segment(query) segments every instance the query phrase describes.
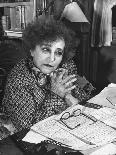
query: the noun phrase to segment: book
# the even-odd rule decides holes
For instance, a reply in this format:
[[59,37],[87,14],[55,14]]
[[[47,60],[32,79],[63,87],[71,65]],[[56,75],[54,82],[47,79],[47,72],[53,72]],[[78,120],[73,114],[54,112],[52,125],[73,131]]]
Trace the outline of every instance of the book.
[[16,20],[15,21],[16,16],[15,11],[15,7],[11,7],[13,8],[10,7],[10,15],[11,26],[11,30],[15,30],[15,26]]
[[21,31],[17,31],[5,30],[6,37],[7,36],[11,38],[22,38],[22,32]]
[[26,25],[25,14],[25,6],[21,6],[21,28],[22,30],[25,29]]
[[15,29],[20,31],[21,29],[21,20],[22,16],[21,12],[22,14],[21,7],[22,6],[16,6],[15,9],[15,18],[16,22],[15,25]]
[[26,25],[26,21],[25,17],[26,19],[25,14],[25,6],[20,5],[15,7],[10,7],[10,14],[11,28],[12,31],[23,31],[21,30],[25,29]]

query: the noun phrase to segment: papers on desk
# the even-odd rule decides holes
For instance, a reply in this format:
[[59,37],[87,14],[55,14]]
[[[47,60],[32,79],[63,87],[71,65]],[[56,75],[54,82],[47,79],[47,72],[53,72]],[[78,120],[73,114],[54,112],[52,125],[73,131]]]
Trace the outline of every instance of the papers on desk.
[[[37,139],[35,143],[45,140],[46,139],[54,140],[58,142],[62,145],[75,150],[85,150],[99,146],[112,142],[116,137],[116,130],[99,121],[95,122],[95,118],[89,114],[87,115],[90,117],[86,117],[82,115],[71,117],[68,119],[66,119],[65,124],[74,126],[75,123],[76,127],[73,129],[71,129],[69,128],[60,121],[61,116],[66,112],[70,112],[71,113],[76,110],[80,108],[82,112],[86,114],[86,111],[89,109],[79,105],[77,105],[73,107],[68,109],[61,114],[57,116],[52,116],[42,121],[37,123],[33,126],[31,128],[31,132],[33,132],[33,137],[34,137],[40,140],[38,142]],[[39,135],[43,137],[43,139],[42,139],[38,137]],[[94,121],[92,121],[93,117],[94,119]],[[27,135],[27,137],[28,137],[31,135]],[[25,140],[26,140],[26,138],[22,139]],[[32,141],[31,137],[30,140],[31,141]],[[29,139],[27,138],[28,140],[29,143]],[[78,125],[79,123],[79,127]]]
[[62,145],[75,150],[79,150],[79,147],[83,147],[81,146],[88,148],[89,144],[87,144],[79,139],[78,139],[67,131],[63,129],[58,121],[56,121],[56,117],[51,117],[49,118],[44,120],[34,125],[31,129],[31,130],[36,132],[42,135],[51,140],[54,140],[58,142]]
[[100,93],[88,101],[89,102],[91,102],[97,104],[103,105],[103,108],[96,110],[91,110],[90,108],[86,109],[85,113],[87,113],[88,115],[88,113],[93,116],[97,119],[112,127],[116,128],[116,84],[111,83],[111,84],[107,86],[109,87],[104,88]]
[[38,133],[31,130],[30,130],[22,140],[30,143],[38,144],[42,142],[43,141],[47,140],[47,138],[46,137],[39,134]]
[[87,109],[86,108],[85,113],[89,113],[90,115],[94,117],[98,120],[99,120],[112,127],[116,129],[116,110],[111,108],[105,107],[102,108],[97,110],[93,110]]
[[108,87],[106,87],[97,95],[88,101],[88,102],[92,102],[93,103],[102,105],[106,107],[115,108],[116,110],[116,84],[112,84],[108,85]]
[[111,143],[109,144],[108,144],[100,148],[95,151],[94,150],[91,154],[90,152],[90,155],[116,155],[116,145],[112,143]]
[[[108,144],[116,139],[116,109],[112,109],[116,107],[115,106],[111,106],[111,103],[105,98],[108,97],[115,97],[116,87],[110,85],[110,86],[106,88],[99,94],[90,100],[88,101],[97,104],[102,104],[104,107],[100,109],[94,109],[85,107],[81,105],[76,105],[67,109],[59,115],[55,115],[35,124],[35,125],[31,127],[31,130],[23,140],[32,142],[39,143],[44,140],[48,139],[57,141],[58,142],[62,145],[75,150],[85,150]],[[66,113],[67,113],[71,116],[61,121],[61,117]],[[79,108],[82,112],[78,115],[74,115],[74,111],[78,110]],[[29,139],[30,136],[30,141]]]

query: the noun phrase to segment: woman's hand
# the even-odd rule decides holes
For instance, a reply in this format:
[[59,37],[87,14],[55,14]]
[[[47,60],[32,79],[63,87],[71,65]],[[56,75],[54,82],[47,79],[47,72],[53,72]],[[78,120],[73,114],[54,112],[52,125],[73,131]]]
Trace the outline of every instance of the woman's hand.
[[68,106],[72,106],[78,104],[79,102],[79,100],[71,95],[72,94],[66,94],[65,99],[66,102]]
[[75,88],[75,85],[73,85],[73,81],[74,82],[77,80],[75,76],[76,75],[66,75],[67,70],[66,69],[62,69],[62,71],[60,73],[54,72],[52,76],[51,77],[51,90],[56,94],[63,98],[68,94]]

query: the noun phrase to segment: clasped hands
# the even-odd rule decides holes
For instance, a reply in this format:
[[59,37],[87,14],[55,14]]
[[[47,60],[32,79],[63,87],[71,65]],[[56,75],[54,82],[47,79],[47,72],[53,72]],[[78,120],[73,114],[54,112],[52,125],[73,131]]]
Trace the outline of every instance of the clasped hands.
[[75,74],[71,75],[68,75],[68,71],[65,69],[60,69],[62,70],[55,71],[55,72],[51,74],[51,91],[55,92],[54,93],[62,98],[64,98],[69,105],[70,106],[74,104],[78,103],[78,99],[74,98],[71,94],[71,90],[73,90],[76,86],[75,87],[74,83],[77,79],[76,80],[76,76]]

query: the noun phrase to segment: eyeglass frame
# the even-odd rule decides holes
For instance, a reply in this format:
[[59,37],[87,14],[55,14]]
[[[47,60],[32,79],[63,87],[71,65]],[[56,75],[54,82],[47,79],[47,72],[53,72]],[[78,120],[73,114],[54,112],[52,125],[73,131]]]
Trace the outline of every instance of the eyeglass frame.
[[[76,109],[76,111],[75,109],[71,115],[70,112],[66,111],[65,114],[64,112],[60,118],[60,121],[68,128],[72,130],[81,125],[82,124],[78,124],[74,127],[73,128],[67,125],[63,120],[67,120],[69,118],[73,116],[74,117],[81,115],[80,114],[89,119],[93,121],[95,124],[97,121],[98,120],[94,118],[90,118],[92,117],[87,115],[86,114],[81,112],[81,109]],[[67,112],[69,114],[68,118],[63,118],[63,117]],[[77,111],[79,111],[79,114],[78,115],[74,115],[74,113]]]

